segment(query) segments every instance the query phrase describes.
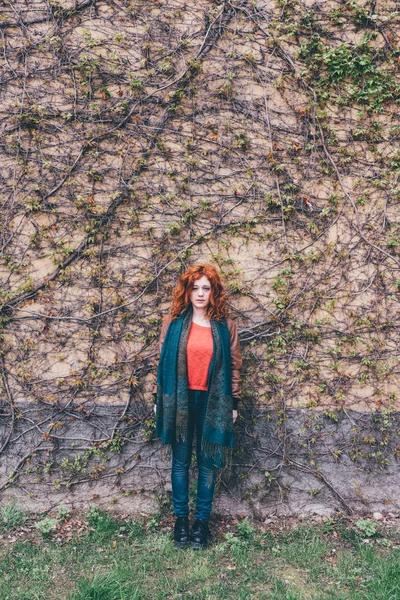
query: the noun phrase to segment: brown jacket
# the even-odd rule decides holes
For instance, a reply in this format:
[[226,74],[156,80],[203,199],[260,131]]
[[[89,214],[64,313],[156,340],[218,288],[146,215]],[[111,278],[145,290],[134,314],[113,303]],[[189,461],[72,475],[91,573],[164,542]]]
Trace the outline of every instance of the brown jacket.
[[[229,318],[226,319],[230,337],[231,363],[232,397],[240,399],[241,397],[240,380],[240,371],[242,364],[242,360],[240,350],[240,345],[238,335],[237,326],[235,322]],[[156,394],[157,390],[157,373],[158,363],[164,339],[169,325],[172,319],[168,316],[163,319],[163,322],[159,342],[158,353],[155,366],[153,385],[153,394]]]

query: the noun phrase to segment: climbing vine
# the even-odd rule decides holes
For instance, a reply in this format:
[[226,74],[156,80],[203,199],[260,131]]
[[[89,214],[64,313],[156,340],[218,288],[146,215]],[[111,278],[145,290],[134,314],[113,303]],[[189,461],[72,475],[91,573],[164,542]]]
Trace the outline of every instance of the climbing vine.
[[[242,418],[236,466],[248,500],[263,498],[274,485],[282,499],[290,493],[284,474],[303,471],[312,478],[311,499],[326,488],[342,509],[351,510],[353,497],[340,491],[323,464],[348,462],[371,474],[397,465],[400,445],[398,439],[398,305],[400,285],[399,150],[400,53],[396,2],[331,2],[324,4],[290,0],[264,1],[94,0],[6,3],[0,20],[3,90],[1,100],[2,154],[0,232],[1,454],[0,491],[19,486],[34,497],[37,489],[63,491],[108,480],[123,496],[138,492],[129,482],[135,473],[155,472],[154,487],[161,494],[166,474],[157,471],[151,398],[156,341],[178,273],[199,261],[217,264],[229,288],[231,313],[238,323],[244,358]],[[260,445],[258,423],[275,428],[268,448]],[[260,473],[261,480],[248,486],[249,473]],[[357,485],[353,496],[363,496]]]

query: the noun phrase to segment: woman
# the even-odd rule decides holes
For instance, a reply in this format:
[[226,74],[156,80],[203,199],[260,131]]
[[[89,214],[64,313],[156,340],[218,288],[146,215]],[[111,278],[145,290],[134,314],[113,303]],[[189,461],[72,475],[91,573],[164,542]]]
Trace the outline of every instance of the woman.
[[[175,544],[181,548],[186,548],[191,540],[193,548],[206,548],[210,540],[208,522],[212,506],[217,468],[224,468],[234,443],[234,423],[237,418],[237,405],[240,398],[240,370],[242,362],[236,324],[227,316],[226,297],[220,276],[212,265],[201,264],[191,268],[181,276],[174,291],[170,316],[164,320],[160,337],[157,380],[153,390],[155,396],[156,432],[164,444],[172,444],[172,496],[175,516],[174,537]],[[195,521],[190,536],[188,518],[188,486],[194,429],[197,433],[197,454],[198,480]]]

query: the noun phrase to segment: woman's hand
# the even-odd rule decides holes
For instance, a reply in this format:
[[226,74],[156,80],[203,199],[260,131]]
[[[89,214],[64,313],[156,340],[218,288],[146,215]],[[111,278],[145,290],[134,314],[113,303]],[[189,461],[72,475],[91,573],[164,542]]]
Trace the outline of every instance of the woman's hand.
[[233,410],[233,423],[235,423],[237,419],[238,415],[238,411],[237,410]]

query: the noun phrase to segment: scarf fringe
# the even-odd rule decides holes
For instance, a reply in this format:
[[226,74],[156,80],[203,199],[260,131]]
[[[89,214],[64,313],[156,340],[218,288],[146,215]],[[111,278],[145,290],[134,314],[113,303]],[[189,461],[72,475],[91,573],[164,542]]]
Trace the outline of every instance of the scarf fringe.
[[185,443],[187,442],[188,430],[188,423],[186,422],[176,422],[176,440],[180,442]]
[[224,469],[230,469],[232,464],[232,459],[233,449],[229,447],[218,445],[203,438],[201,444],[201,450],[206,458],[212,460],[214,464],[213,468],[219,470]]

